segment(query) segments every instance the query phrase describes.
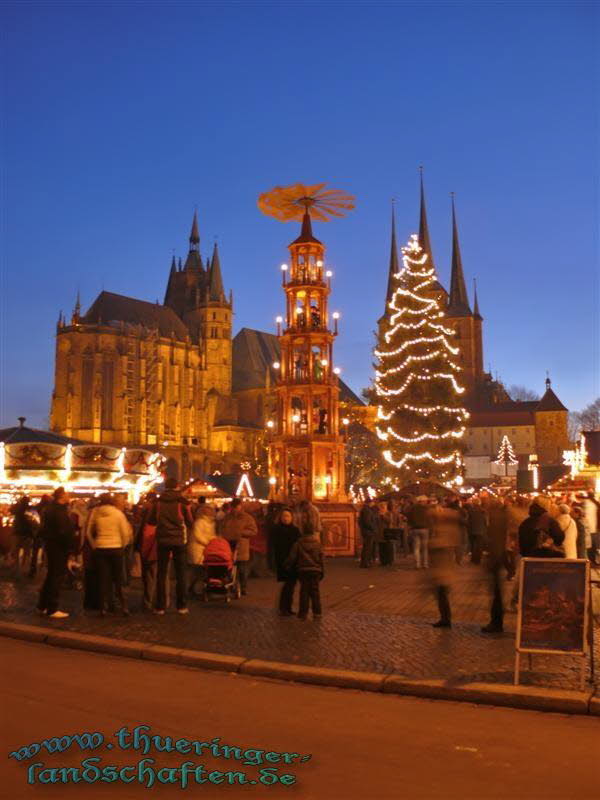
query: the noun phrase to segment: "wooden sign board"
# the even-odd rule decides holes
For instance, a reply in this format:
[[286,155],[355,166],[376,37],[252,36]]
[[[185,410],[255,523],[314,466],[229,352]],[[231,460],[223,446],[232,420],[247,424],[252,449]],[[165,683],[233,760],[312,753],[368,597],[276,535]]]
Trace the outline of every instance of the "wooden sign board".
[[519,683],[520,653],[536,653],[577,656],[581,658],[581,683],[583,688],[585,664],[585,658],[589,650],[589,608],[590,584],[589,561],[581,559],[546,558],[522,558],[519,579],[519,608],[516,637],[515,685]]

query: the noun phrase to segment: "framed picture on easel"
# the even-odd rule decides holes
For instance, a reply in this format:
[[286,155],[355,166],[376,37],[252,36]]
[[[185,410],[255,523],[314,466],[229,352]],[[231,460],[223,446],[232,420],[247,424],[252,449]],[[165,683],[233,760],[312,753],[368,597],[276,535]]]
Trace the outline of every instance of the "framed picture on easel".
[[531,661],[532,654],[560,655],[580,657],[581,661],[580,685],[584,687],[586,657],[590,650],[589,614],[590,580],[589,561],[581,559],[544,558],[522,558],[519,580],[519,607],[516,636],[515,685],[519,683],[521,653],[528,653]]

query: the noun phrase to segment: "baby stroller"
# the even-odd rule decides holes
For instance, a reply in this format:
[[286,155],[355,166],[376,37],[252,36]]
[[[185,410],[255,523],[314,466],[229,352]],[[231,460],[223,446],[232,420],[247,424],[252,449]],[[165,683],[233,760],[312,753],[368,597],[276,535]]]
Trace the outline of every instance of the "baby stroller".
[[217,537],[208,543],[205,549],[203,564],[205,576],[203,589],[199,599],[206,602],[214,596],[224,597],[226,603],[230,603],[232,598],[239,599],[241,592],[237,574],[237,568],[234,562],[229,543],[224,539]]

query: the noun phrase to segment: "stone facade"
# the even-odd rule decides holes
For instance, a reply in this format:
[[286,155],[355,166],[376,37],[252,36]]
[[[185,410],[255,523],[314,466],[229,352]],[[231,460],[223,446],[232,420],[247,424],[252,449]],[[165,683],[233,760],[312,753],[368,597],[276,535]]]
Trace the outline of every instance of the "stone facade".
[[184,266],[173,259],[163,306],[103,291],[84,315],[78,300],[69,322],[61,316],[56,331],[55,382],[51,410],[51,428],[58,433],[86,441],[122,446],[154,446],[168,457],[167,471],[183,479],[218,469],[224,473],[254,455],[258,434],[255,422],[240,423],[236,398],[232,394],[232,328],[233,300],[224,293],[218,250],[216,244],[211,258],[201,259],[197,219],[194,215],[189,250]]

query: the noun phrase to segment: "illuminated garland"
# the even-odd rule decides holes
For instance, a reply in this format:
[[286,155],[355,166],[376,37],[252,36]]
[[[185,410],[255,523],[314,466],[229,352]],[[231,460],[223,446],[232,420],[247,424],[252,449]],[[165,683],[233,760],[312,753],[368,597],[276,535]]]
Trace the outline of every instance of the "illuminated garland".
[[518,460],[515,456],[515,454],[509,439],[507,435],[504,435],[500,445],[497,457],[494,463],[498,465],[511,465],[513,466],[518,464]]
[[466,391],[456,378],[462,368],[451,358],[461,351],[448,340],[455,333],[441,322],[444,315],[435,296],[430,294],[435,277],[434,268],[429,266],[427,254],[420,247],[417,236],[413,235],[402,251],[403,268],[392,276],[397,283],[392,297],[387,305],[388,315],[375,355],[378,359],[374,385],[379,402],[377,422],[376,431],[379,440],[389,445],[381,454],[396,473],[388,480],[395,485],[399,479],[427,477],[446,482],[460,480],[462,457],[457,442],[464,437],[468,412],[452,400]]

